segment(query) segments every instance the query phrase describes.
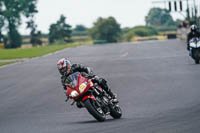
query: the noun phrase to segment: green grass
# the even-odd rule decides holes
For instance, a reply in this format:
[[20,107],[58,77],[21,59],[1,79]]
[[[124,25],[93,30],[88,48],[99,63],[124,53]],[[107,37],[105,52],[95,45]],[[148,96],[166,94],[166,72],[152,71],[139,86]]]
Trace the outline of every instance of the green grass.
[[0,62],[0,66],[11,64],[12,63],[16,63],[14,62]]
[[30,58],[42,56],[46,54],[54,52],[65,48],[74,47],[82,45],[84,45],[93,44],[90,42],[85,42],[83,43],[78,42],[74,43],[60,45],[56,44],[57,45],[50,45],[38,47],[28,48],[21,49],[23,48],[13,49],[0,49],[0,58],[1,60],[5,59],[9,59],[26,58]]

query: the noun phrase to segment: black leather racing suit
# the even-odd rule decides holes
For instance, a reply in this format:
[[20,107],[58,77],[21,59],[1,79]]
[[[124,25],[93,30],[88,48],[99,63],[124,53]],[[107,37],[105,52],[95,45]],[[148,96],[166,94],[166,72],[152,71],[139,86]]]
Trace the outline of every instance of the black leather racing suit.
[[61,76],[61,81],[64,88],[64,90],[68,90],[67,89],[65,85],[65,81],[69,75],[70,75],[76,72],[84,73],[84,75],[81,75],[87,78],[89,78],[93,77],[93,82],[98,83],[98,85],[100,85],[102,89],[103,89],[112,97],[114,97],[114,95],[111,91],[107,84],[106,80],[102,78],[98,78],[97,76],[93,75],[93,73],[89,67],[86,67],[80,64],[73,64],[71,67],[71,69],[69,73],[70,74],[65,75],[65,74]]
[[187,48],[189,51],[189,42],[192,38],[196,37],[200,38],[200,32],[198,31],[191,31],[187,36]]

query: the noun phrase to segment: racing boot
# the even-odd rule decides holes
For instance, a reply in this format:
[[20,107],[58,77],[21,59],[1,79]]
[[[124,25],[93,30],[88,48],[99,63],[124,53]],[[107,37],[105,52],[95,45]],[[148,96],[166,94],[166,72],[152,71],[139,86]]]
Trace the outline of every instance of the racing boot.
[[100,80],[100,84],[101,86],[107,93],[111,98],[111,101],[114,103],[118,103],[117,96],[117,95],[113,93],[109,87],[108,88],[107,81],[105,79],[101,78]]
[[115,103],[119,103],[118,102],[116,94],[114,94],[112,93],[110,88],[108,87],[107,82],[105,79],[101,78],[97,77],[99,76],[94,76],[93,81],[97,83],[98,83],[98,86],[99,84],[102,88],[103,89],[105,90],[107,94],[111,97],[111,101]]
[[117,96],[117,95],[112,92],[111,92],[110,88],[108,92],[107,92],[111,98],[111,101],[114,103],[118,103]]

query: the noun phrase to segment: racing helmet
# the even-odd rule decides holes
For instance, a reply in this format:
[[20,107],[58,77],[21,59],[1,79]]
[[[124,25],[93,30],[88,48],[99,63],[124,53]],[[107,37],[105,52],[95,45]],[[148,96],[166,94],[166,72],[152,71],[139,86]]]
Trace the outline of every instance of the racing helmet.
[[57,63],[57,67],[61,75],[67,74],[65,75],[69,74],[69,73],[71,69],[71,65],[70,61],[65,58],[60,59]]
[[196,32],[197,30],[197,26],[195,25],[191,25],[190,29],[191,29],[192,32]]

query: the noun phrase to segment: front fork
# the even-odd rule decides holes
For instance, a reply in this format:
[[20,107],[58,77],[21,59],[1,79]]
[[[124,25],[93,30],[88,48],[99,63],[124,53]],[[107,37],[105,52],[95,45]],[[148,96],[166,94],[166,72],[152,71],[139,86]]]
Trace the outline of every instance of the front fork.
[[189,56],[193,57],[192,56],[192,48],[190,46],[189,51]]

